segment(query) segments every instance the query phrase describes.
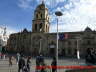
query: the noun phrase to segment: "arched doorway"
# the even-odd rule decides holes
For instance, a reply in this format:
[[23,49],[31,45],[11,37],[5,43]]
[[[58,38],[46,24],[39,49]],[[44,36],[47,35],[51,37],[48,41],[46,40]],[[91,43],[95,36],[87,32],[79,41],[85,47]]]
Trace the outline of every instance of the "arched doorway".
[[62,49],[61,54],[61,56],[65,56],[66,52],[65,54],[65,49]]
[[49,56],[53,57],[54,56],[56,55],[56,47],[55,43],[51,42],[51,44],[49,44]]

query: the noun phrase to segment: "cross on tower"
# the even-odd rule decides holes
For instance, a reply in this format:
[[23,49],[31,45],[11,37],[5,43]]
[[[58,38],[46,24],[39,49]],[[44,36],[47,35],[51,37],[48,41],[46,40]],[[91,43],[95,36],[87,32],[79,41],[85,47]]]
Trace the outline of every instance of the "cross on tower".
[[43,4],[44,2],[44,0],[40,0],[42,1]]

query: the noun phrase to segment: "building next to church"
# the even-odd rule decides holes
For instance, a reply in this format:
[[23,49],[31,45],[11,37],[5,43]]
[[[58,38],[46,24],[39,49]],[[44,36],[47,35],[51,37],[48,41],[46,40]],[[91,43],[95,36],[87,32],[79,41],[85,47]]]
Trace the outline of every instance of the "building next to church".
[[6,27],[1,27],[0,25],[0,51],[1,53],[3,49],[4,51],[6,44],[7,46],[8,35],[7,34]]
[[[50,26],[48,10],[45,5],[43,1],[42,4],[38,5],[34,12],[34,17],[32,21],[32,32],[27,31],[27,29],[25,29],[21,32],[15,33],[10,35],[10,36],[7,43],[7,49],[8,51],[17,52],[24,52],[25,54],[29,54],[29,53],[34,56],[40,53],[42,53],[46,56],[51,56],[55,55],[56,45],[56,41],[57,37],[56,33],[50,33],[49,30]],[[80,53],[80,56],[84,56],[85,54],[86,49],[89,48],[96,48],[96,31],[92,31],[89,27],[85,27],[87,28],[83,31],[75,32],[59,32],[59,37],[60,37],[59,41],[59,45],[58,52],[59,56],[76,56],[76,53],[78,49]]]

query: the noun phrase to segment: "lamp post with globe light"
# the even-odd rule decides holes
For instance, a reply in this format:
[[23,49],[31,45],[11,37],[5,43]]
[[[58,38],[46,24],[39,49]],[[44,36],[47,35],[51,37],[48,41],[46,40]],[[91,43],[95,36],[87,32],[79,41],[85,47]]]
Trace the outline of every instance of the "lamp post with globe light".
[[[58,33],[59,35],[58,30],[58,17],[59,17],[63,15],[62,12],[58,11],[56,11],[55,14],[57,17],[57,42],[56,53],[56,57],[57,67],[58,65]],[[58,72],[58,70],[56,71]]]

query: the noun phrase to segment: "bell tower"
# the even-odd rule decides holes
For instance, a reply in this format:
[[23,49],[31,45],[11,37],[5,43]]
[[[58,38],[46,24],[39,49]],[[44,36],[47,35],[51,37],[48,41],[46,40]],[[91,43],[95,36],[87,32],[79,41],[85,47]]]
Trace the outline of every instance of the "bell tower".
[[49,21],[49,17],[48,10],[45,6],[44,1],[41,1],[43,2],[39,5],[37,7],[34,13],[34,15],[32,27],[32,32],[38,33],[42,32],[40,33],[48,33],[49,31],[49,24],[50,26]]

